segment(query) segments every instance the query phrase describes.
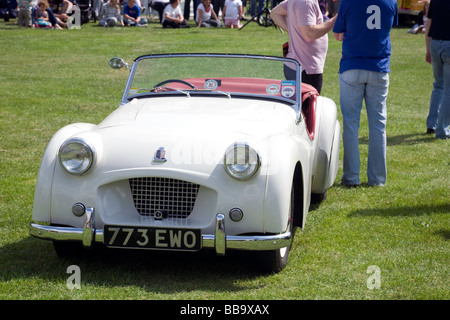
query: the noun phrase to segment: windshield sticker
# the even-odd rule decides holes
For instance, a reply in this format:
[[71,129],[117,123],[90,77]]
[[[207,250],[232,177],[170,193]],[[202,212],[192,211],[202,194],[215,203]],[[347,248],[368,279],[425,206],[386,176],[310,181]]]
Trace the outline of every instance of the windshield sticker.
[[269,95],[274,95],[278,94],[280,90],[278,86],[279,85],[273,84],[269,84],[266,88],[266,93]]
[[214,90],[220,85],[217,80],[211,79],[209,79],[205,81],[204,87],[205,89]]
[[294,96],[295,94],[295,81],[282,81],[281,84],[281,94],[283,97],[290,98]]
[[130,88],[129,91],[129,95],[133,95],[137,94],[138,90],[138,88]]

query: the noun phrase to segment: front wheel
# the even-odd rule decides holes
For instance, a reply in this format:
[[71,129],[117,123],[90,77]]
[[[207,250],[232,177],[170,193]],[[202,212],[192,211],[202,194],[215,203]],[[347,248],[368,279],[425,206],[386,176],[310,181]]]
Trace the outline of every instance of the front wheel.
[[286,267],[288,260],[289,255],[292,245],[296,229],[293,225],[294,213],[294,200],[295,195],[294,190],[294,184],[291,189],[290,209],[289,226],[289,230],[291,233],[291,242],[289,246],[275,250],[269,251],[264,251],[260,252],[261,265],[265,271],[272,273],[278,273]]
[[263,271],[270,273],[277,273],[284,269],[287,264],[288,260],[289,253],[291,248],[291,244],[287,247],[271,251],[264,251],[260,253],[261,265]]

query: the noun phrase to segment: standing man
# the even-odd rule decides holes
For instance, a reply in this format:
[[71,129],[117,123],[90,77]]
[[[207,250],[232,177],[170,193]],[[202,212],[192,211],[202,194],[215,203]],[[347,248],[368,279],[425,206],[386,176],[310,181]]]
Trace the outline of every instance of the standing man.
[[427,51],[426,58],[427,62],[432,63],[432,67],[435,81],[434,82],[430,102],[430,109],[427,121],[428,133],[433,133],[435,130],[436,138],[445,139],[450,138],[450,38],[450,22],[448,15],[450,12],[450,0],[432,0],[428,12],[428,18],[426,28],[426,47]]
[[[328,37],[327,33],[332,29],[336,19],[335,17],[325,22],[317,0],[285,0],[270,11],[270,16],[274,23],[289,33],[289,50],[286,57],[297,60],[302,65],[302,82],[312,85],[320,94],[323,83],[323,72],[328,46]],[[286,79],[291,80],[295,80],[295,71],[285,65],[284,70]]]
[[351,187],[359,186],[360,159],[359,154],[358,135],[363,98],[366,105],[369,127],[369,145],[367,171],[369,186],[383,186],[386,182],[387,177],[386,162],[386,100],[388,93],[391,49],[390,36],[390,29],[398,23],[398,9],[396,0],[341,0],[338,16],[333,30],[336,39],[343,42],[339,73],[340,93],[340,101],[343,118],[343,135],[344,157],[342,184]]

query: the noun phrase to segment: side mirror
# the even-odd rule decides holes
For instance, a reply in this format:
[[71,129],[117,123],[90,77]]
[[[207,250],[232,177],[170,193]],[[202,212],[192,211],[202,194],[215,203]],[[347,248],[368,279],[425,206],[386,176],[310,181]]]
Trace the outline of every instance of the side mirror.
[[122,58],[118,57],[114,57],[110,59],[109,62],[110,67],[114,69],[120,69],[124,66],[126,66],[127,69],[129,69],[129,66]]

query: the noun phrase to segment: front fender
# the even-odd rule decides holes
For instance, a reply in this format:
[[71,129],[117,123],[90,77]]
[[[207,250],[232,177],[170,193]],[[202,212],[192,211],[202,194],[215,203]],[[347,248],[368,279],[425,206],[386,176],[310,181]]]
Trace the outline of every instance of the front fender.
[[49,223],[51,214],[51,203],[52,189],[54,170],[58,160],[58,152],[61,145],[68,138],[80,132],[91,129],[94,125],[86,123],[77,123],[66,126],[61,129],[53,136],[49,142],[42,158],[38,175],[35,189],[32,219],[34,221]]
[[302,175],[303,179],[300,183],[302,192],[295,195],[297,197],[302,197],[303,209],[303,217],[302,226],[303,226],[309,206],[309,201],[310,185],[307,181],[311,181],[311,150],[308,139],[295,139],[285,136],[280,136],[272,139],[272,146],[269,169],[267,176],[264,210],[266,225],[266,232],[273,233],[284,231],[287,225],[290,214],[291,189],[293,185],[294,173],[299,164],[302,171]]

